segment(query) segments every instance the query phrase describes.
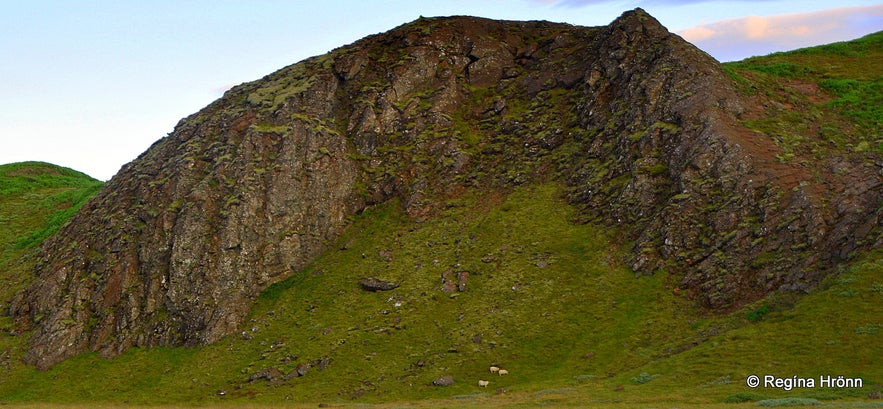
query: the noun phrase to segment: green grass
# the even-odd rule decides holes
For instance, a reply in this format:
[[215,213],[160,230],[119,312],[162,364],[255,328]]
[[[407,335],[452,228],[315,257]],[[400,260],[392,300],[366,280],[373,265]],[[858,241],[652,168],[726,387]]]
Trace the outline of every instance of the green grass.
[[[730,330],[686,353],[649,365],[645,371],[651,373],[689,373],[695,387],[703,387],[705,393],[713,392],[723,397],[747,393],[760,393],[772,398],[790,397],[824,399],[848,399],[864,397],[883,381],[883,371],[874,358],[883,352],[883,334],[855,331],[883,322],[883,317],[877,307],[883,299],[883,295],[873,289],[881,282],[883,270],[883,252],[877,251],[867,255],[848,270],[822,284],[823,289],[796,300],[770,298],[761,306],[750,306],[745,308],[749,315],[761,311],[765,305],[779,305],[779,308],[767,308],[762,320]],[[819,388],[787,391],[770,388],[749,389],[745,385],[745,379],[752,374],[785,377],[817,377],[823,375],[858,377],[864,379],[865,389],[831,389]],[[662,387],[689,386],[681,380],[663,376],[653,382]],[[714,379],[727,379],[728,381],[712,386]],[[849,290],[856,296],[844,297],[840,294]]]
[[64,189],[41,200],[35,205],[41,209],[49,209],[51,212],[45,221],[44,226],[21,238],[14,243],[14,247],[20,249],[32,248],[40,244],[45,239],[59,230],[86,202],[90,198],[94,195],[103,187],[103,183],[98,182],[82,187],[77,187],[69,189]]
[[0,165],[0,195],[6,196],[26,192],[49,188],[89,188],[102,183],[78,171],[42,162],[22,162]]
[[[103,183],[77,171],[41,162],[24,162],[19,163],[0,165],[0,311],[6,311],[9,302],[17,292],[26,285],[31,276],[31,269],[38,244],[62,227],[73,214],[93,195],[102,187]],[[0,316],[0,329],[6,329],[11,325],[7,317]]]
[[[809,155],[820,158],[831,153],[862,152],[879,153],[883,148],[883,77],[879,68],[883,65],[883,31],[856,40],[751,58],[742,61],[724,64],[724,68],[739,87],[747,94],[760,94],[777,104],[769,104],[762,116],[755,118],[746,118],[744,123],[747,127],[770,137],[783,149],[780,160],[789,161],[801,155]],[[806,93],[806,87],[799,84],[813,84],[823,92],[810,98]]]
[[[883,135],[879,131],[883,126],[883,76],[879,76],[871,80],[843,79],[824,79],[818,85],[838,97],[830,102],[831,106],[840,109],[847,115],[851,117],[863,127],[869,129],[877,129],[877,137],[883,140]],[[866,150],[871,147],[869,143],[863,148],[859,148],[856,150]],[[881,144],[877,143],[875,149],[880,152]]]

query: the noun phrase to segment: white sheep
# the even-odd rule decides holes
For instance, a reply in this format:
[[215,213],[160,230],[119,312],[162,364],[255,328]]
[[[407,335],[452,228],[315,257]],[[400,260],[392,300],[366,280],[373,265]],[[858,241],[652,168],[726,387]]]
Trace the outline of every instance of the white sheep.
[[481,387],[487,387],[489,385],[489,381],[483,380],[479,380],[478,382],[478,386]]
[[491,373],[497,373],[500,369],[499,367],[495,366],[491,366],[489,369]]
[[508,375],[509,371],[504,369],[499,369],[498,373],[500,376],[504,375]]

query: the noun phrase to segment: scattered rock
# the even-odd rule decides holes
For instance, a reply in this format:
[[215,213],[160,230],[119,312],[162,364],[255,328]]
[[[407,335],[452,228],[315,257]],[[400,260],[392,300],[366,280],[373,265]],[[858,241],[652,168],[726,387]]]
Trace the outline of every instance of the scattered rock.
[[395,282],[387,281],[382,280],[377,278],[372,277],[370,278],[364,278],[360,280],[360,287],[364,290],[373,292],[380,291],[386,291],[391,290],[397,288],[400,284]]
[[444,386],[444,387],[453,385],[455,383],[453,377],[451,376],[444,376],[434,380],[431,385],[438,386]]
[[455,273],[453,270],[447,270],[442,273],[442,291],[448,294],[456,292],[465,292],[467,289],[467,284],[470,273],[469,271],[460,271]]
[[465,292],[467,289],[466,285],[470,274],[470,272],[466,271],[461,271],[456,274],[457,280],[457,288],[459,292]]
[[321,370],[325,370],[331,362],[331,359],[321,358],[317,360],[316,360],[311,363],[311,366],[316,368],[321,371]]
[[383,249],[378,252],[378,256],[384,261],[387,262],[391,262],[392,260],[392,251],[388,249]]
[[445,270],[447,271],[442,272],[442,286],[441,290],[448,294],[455,292],[457,288],[457,284],[453,278],[453,271],[449,270]]
[[352,247],[353,243],[353,240],[351,240],[345,243],[346,244],[341,245],[340,250],[345,251],[343,250],[347,250]]
[[265,380],[271,382],[281,379],[283,375],[279,369],[275,367],[261,369],[257,372],[249,377],[248,381],[252,382],[260,380]]
[[883,392],[879,391],[872,392],[868,394],[868,398],[871,399],[879,399],[883,398]]

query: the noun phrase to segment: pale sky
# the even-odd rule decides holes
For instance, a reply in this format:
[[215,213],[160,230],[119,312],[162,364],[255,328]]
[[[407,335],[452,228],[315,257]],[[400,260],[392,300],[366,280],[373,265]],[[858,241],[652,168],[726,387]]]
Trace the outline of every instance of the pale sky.
[[607,25],[624,11],[641,6],[665,26],[721,61],[852,39],[883,29],[883,2],[863,0],[462,0],[437,1],[419,0],[361,1],[349,0],[298,1],[274,0],[116,0],[98,1],[0,0],[0,163],[36,160],[67,166],[105,181],[163,136],[171,132],[180,119],[195,112],[221,96],[230,86],[256,80],[282,67],[425,16],[469,15],[506,20],[545,20],[587,26]]

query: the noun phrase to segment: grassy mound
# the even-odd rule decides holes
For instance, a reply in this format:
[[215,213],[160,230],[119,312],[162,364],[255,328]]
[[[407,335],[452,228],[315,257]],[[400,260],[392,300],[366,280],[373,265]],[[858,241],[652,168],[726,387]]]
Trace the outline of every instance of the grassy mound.
[[33,255],[38,244],[62,227],[67,220],[93,195],[101,189],[103,183],[77,171],[41,162],[24,162],[0,165],[0,279],[4,283],[0,288],[0,311],[21,287],[30,276],[30,270],[25,266],[30,266],[28,258]]

